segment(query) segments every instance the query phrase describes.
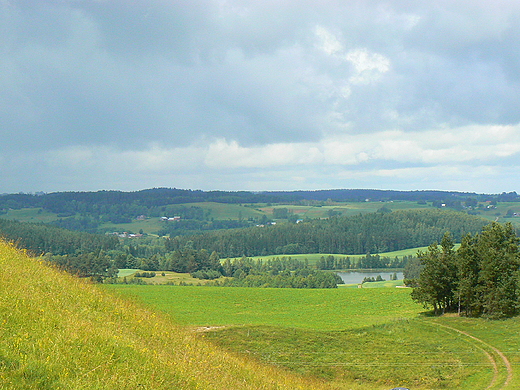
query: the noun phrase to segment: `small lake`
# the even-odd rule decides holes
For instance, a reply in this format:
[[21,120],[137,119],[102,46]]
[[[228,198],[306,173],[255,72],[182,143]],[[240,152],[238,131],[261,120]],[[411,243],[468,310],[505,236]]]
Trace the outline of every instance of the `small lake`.
[[[390,276],[394,274],[394,272],[382,271],[381,272],[375,271],[365,271],[367,272],[359,271],[350,271],[348,272],[336,272],[343,280],[345,284],[358,284],[362,283],[365,277],[371,277],[376,278],[378,274],[384,279],[389,282]],[[403,279],[403,272],[395,272],[398,280]]]

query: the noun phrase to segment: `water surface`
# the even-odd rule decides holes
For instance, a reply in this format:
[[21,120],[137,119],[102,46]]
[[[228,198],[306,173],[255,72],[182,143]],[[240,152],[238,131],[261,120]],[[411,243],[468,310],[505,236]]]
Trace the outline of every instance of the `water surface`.
[[[365,277],[371,277],[375,278],[379,275],[388,282],[390,280],[390,276],[394,274],[394,272],[382,271],[381,272],[375,271],[350,271],[348,272],[338,272],[338,274],[343,280],[345,284],[358,284],[362,283]],[[397,276],[397,279],[403,279],[403,272],[395,272]]]

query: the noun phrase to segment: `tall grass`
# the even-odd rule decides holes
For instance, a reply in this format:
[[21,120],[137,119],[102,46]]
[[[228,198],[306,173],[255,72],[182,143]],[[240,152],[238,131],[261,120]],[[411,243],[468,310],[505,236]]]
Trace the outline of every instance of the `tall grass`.
[[224,351],[184,328],[173,324],[171,320],[127,300],[116,298],[88,283],[50,268],[8,244],[0,243],[0,354],[0,389],[217,389],[313,389],[328,388],[317,380],[305,379],[281,369],[265,365]]

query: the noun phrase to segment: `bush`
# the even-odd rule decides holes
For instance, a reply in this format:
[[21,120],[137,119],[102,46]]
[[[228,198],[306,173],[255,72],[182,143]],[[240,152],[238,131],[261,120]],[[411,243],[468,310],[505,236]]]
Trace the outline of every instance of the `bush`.
[[213,270],[207,269],[209,270],[202,270],[196,271],[190,274],[193,278],[212,280],[220,278],[222,275],[219,271]]
[[156,276],[156,273],[154,272],[136,272],[134,275],[134,277],[139,278],[152,278]]

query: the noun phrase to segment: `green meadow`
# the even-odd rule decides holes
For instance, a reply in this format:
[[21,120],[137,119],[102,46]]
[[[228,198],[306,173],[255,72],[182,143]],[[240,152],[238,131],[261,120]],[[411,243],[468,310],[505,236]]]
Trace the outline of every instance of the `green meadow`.
[[427,204],[421,205],[416,202],[404,201],[382,202],[337,202],[331,201],[321,205],[302,205],[280,204],[269,206],[267,205],[257,208],[271,217],[275,208],[286,208],[289,212],[297,215],[301,218],[308,218],[312,219],[319,218],[328,218],[332,212],[346,216],[375,212],[381,208],[386,207],[392,210],[421,209],[432,207]]
[[423,309],[409,298],[410,289],[285,289],[191,286],[186,286],[146,285],[103,285],[107,290],[115,290],[119,293],[137,298],[144,303],[170,315],[179,323],[190,326],[227,326],[262,325],[321,330],[344,330],[347,323],[349,328],[361,328],[367,325],[373,325],[391,322],[397,318],[414,318]]
[[390,288],[347,288],[315,290],[158,286],[106,285],[106,289],[141,303],[169,316],[172,320],[192,329],[205,339],[234,354],[286,369],[309,378],[317,378],[337,389],[388,389],[399,385],[413,389],[515,389],[520,383],[514,371],[520,355],[520,320],[512,319],[499,322],[455,317],[431,317],[424,313],[424,309],[410,300],[410,289]]
[[21,209],[11,209],[6,213],[0,215],[0,218],[16,220],[23,222],[48,223],[54,221],[58,219],[57,214],[46,211],[40,208],[23,208]]

